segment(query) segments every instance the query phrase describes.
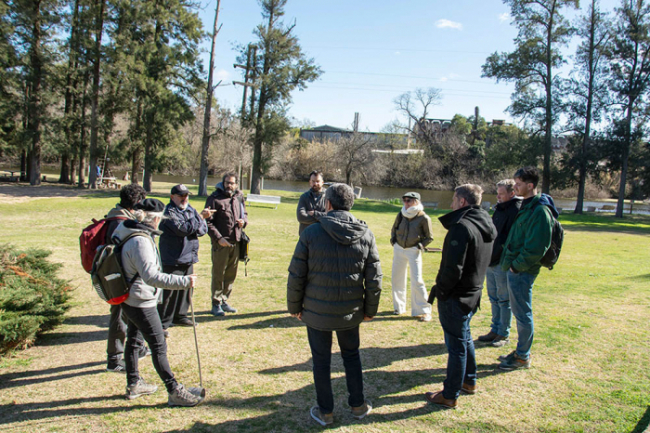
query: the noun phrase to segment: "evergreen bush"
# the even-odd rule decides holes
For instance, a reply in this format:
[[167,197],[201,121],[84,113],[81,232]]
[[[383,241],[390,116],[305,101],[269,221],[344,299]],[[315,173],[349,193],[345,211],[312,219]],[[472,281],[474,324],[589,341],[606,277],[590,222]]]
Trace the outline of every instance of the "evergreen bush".
[[6,244],[0,244],[0,355],[14,349],[21,349],[33,344],[38,334],[51,329],[63,322],[64,314],[69,307],[67,303],[71,289],[67,282],[56,277],[56,272],[62,265],[48,262],[46,259],[52,252],[38,249],[31,249],[24,251],[17,251],[13,246]]

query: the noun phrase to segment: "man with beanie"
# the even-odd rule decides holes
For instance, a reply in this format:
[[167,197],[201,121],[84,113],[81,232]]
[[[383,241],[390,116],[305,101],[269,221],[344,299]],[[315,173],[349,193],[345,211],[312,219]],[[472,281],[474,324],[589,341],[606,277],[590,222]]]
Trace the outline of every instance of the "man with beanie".
[[354,202],[354,193],[347,184],[333,184],[326,190],[325,197],[327,213],[303,231],[297,244],[290,264],[287,288],[287,301],[289,313],[305,323],[313,359],[313,374],[318,404],[310,409],[310,416],[318,423],[325,426],[333,423],[334,402],[330,376],[332,333],[336,332],[345,371],[352,417],[362,420],[372,409],[371,403],[364,397],[360,349],[359,326],[362,321],[369,321],[376,315],[380,298],[382,273],[375,238],[365,222],[357,220],[350,212]]
[[215,317],[223,316],[227,313],[234,313],[238,311],[228,303],[237,274],[239,255],[239,242],[241,238],[242,229],[247,225],[247,214],[242,193],[237,187],[238,181],[237,174],[233,172],[225,173],[221,182],[216,185],[216,190],[206,200],[205,208],[212,212],[212,216],[206,219],[208,230],[212,243],[212,308],[211,312]]
[[470,321],[480,305],[480,298],[486,271],[490,261],[493,241],[497,237],[497,232],[488,213],[480,207],[483,191],[479,185],[466,184],[456,187],[451,206],[453,211],[439,218],[440,222],[448,231],[444,241],[440,268],[429,298],[431,305],[437,297],[439,319],[444,332],[445,342],[448,352],[447,372],[443,390],[436,392],[426,392],[425,397],[428,402],[446,408],[455,408],[460,391],[473,395],[476,391],[477,369],[473,342],[470,329]]
[[[171,188],[170,203],[166,205],[164,212],[165,218],[160,222],[159,229],[162,233],[159,240],[159,247],[164,273],[176,275],[194,275],[193,264],[198,262],[199,238],[207,233],[207,226],[204,220],[212,214],[211,210],[205,209],[199,214],[189,203],[190,190],[184,185],[180,184]],[[165,289],[163,292],[162,303],[157,305],[164,331],[172,325],[179,326],[192,326],[194,322],[187,316],[194,289],[183,291]]]

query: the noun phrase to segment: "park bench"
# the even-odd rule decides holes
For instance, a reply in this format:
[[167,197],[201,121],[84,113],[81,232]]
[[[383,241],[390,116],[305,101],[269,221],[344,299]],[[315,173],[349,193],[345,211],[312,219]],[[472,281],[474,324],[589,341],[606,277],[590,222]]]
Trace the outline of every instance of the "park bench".
[[273,196],[253,194],[248,194],[245,200],[249,203],[259,203],[275,205],[275,209],[277,209],[277,205],[281,203],[281,196]]

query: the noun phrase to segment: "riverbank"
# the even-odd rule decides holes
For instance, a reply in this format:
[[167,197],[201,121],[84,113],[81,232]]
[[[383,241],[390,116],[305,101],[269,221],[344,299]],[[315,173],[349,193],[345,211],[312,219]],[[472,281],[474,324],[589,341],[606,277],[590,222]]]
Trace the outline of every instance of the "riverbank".
[[[647,368],[650,300],[646,294],[650,275],[650,217],[634,216],[622,220],[600,215],[560,217],[567,233],[560,262],[553,271],[543,270],[534,287],[534,306],[536,331],[531,370],[504,373],[496,369],[497,357],[514,349],[477,346],[479,393],[460,398],[457,411],[441,411],[425,404],[423,392],[440,389],[446,366],[446,352],[437,314],[429,324],[393,314],[390,290],[392,250],[387,239],[399,206],[371,200],[358,200],[352,213],[366,221],[376,235],[384,274],[384,285],[378,318],[362,325],[361,340],[366,393],[376,406],[371,415],[359,423],[349,416],[342,363],[337,352],[332,356],[336,422],[330,431],[381,432],[441,431],[446,432],[642,432],[648,420],[647,412],[650,379]],[[0,200],[0,240],[23,248],[44,247],[53,251],[52,260],[63,264],[62,275],[74,285],[73,306],[64,325],[46,334],[34,347],[0,361],[0,425],[8,432],[127,432],[137,425],[140,431],[291,432],[323,431],[309,419],[308,410],[315,402],[310,356],[305,327],[286,313],[286,281],[288,264],[299,235],[295,213],[299,192],[264,191],[283,198],[278,210],[262,205],[249,206],[250,261],[247,278],[240,271],[231,301],[240,312],[220,320],[209,315],[210,244],[203,238],[196,270],[199,277],[195,298],[204,385],[209,393],[204,405],[191,409],[167,409],[166,396],[148,357],[141,364],[142,375],[160,388],[156,394],[131,401],[124,400],[125,376],[104,371],[108,306],[91,290],[88,277],[79,264],[78,235],[91,218],[102,217],[118,200],[118,190],[93,192],[78,196],[35,197],[22,201]],[[174,374],[186,385],[199,384],[192,329],[171,328],[168,354]],[[490,305],[484,292],[482,308],[471,322],[474,338],[488,330]],[[430,252],[423,257],[426,287],[433,284],[441,255]],[[430,211],[434,226],[434,247],[441,247],[445,232],[436,219],[446,211]],[[167,202],[170,184],[155,182],[153,195]],[[205,200],[192,196],[191,205],[201,209]]]

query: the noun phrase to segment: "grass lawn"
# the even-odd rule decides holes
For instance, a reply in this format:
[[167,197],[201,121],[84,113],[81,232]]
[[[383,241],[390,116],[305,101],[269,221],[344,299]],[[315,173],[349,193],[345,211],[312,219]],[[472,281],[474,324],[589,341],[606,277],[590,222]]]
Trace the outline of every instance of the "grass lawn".
[[[516,328],[512,336],[513,343],[501,349],[476,344],[480,391],[474,396],[461,396],[457,411],[439,410],[425,403],[423,393],[440,389],[445,373],[447,355],[435,307],[433,321],[425,324],[408,317],[392,315],[390,229],[399,206],[360,199],[352,210],[357,217],[368,222],[377,239],[385,277],[379,317],[362,325],[361,340],[366,395],[376,408],[364,421],[355,421],[349,415],[343,367],[337,351],[331,361],[336,410],[333,432],[643,432],[650,419],[650,368],[650,307],[650,217],[628,217],[621,221],[608,216],[561,216],[567,234],[560,262],[554,271],[542,270],[534,288],[535,337],[531,370],[504,372],[497,369],[497,357],[514,349]],[[98,192],[83,196],[22,199],[23,192],[35,188],[15,186],[0,204],[0,240],[22,248],[39,247],[54,251],[50,259],[64,264],[60,276],[73,281],[73,305],[65,324],[41,337],[33,348],[0,359],[0,430],[7,432],[123,432],[142,431],[171,432],[288,432],[321,431],[321,427],[310,420],[307,410],[315,403],[310,354],[305,327],[286,313],[286,271],[299,234],[295,213],[299,193],[263,191],[283,198],[278,210],[262,205],[249,206],[250,261],[246,278],[241,267],[231,300],[240,313],[217,319],[210,315],[210,241],[203,237],[197,267],[199,278],[194,300],[207,401],[201,406],[188,409],[168,409],[166,392],[149,359],[141,362],[141,372],[148,381],[159,385],[158,393],[131,401],[124,400],[125,375],[105,372],[106,331],[109,307],[96,296],[79,262],[78,235],[92,218],[100,218],[118,201],[117,192]],[[169,360],[176,377],[188,387],[199,383],[192,329],[171,328],[169,341]],[[483,307],[472,321],[474,337],[487,332],[490,319],[489,300],[484,292]],[[425,282],[433,286],[440,258],[438,253],[424,254]],[[436,219],[446,211],[431,211],[435,235],[432,246],[441,247],[445,231]],[[170,184],[155,183],[153,196],[167,202]],[[192,197],[191,204],[201,210],[205,200]]]

